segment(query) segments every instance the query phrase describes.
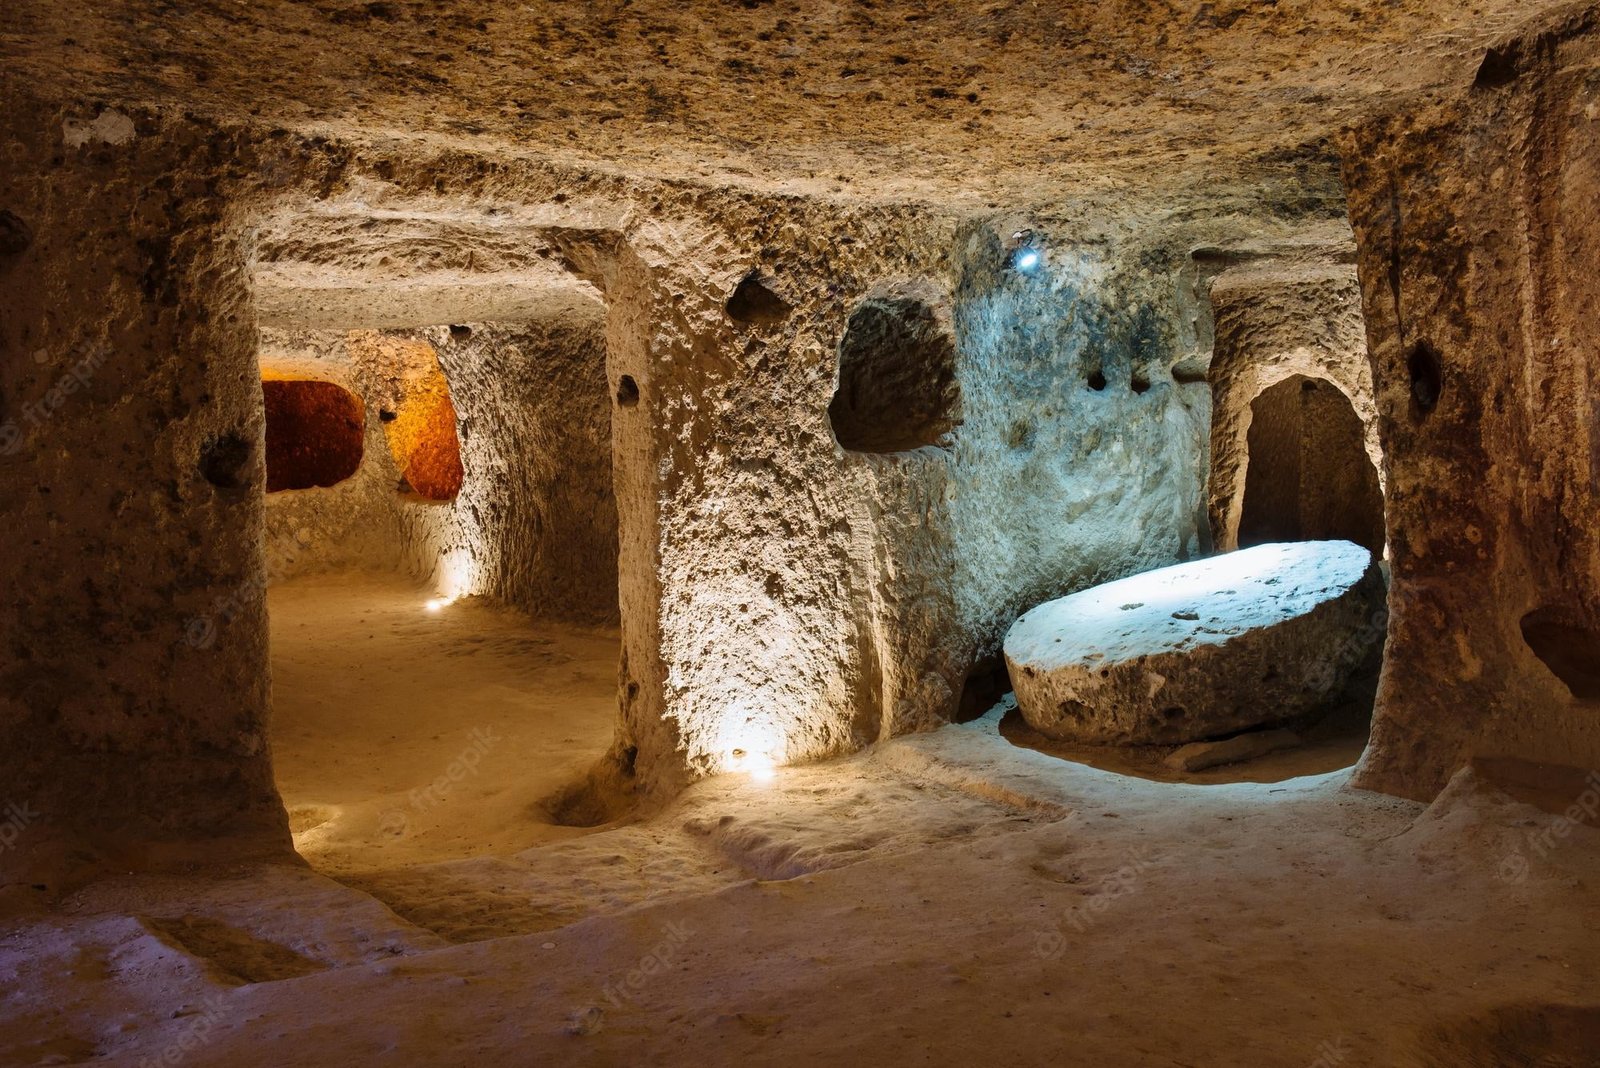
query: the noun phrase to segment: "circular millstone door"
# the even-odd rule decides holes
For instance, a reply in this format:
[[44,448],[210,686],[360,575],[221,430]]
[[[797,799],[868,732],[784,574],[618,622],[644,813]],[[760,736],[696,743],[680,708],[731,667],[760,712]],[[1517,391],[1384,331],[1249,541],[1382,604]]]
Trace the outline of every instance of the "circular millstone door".
[[1020,617],[1006,637],[1004,649],[1021,712],[1030,726],[1049,737],[1089,744],[1179,744],[1287,721],[1334,699],[1384,635],[1383,581],[1369,551],[1348,541],[1324,541],[1264,545],[1128,577],[1043,604]]

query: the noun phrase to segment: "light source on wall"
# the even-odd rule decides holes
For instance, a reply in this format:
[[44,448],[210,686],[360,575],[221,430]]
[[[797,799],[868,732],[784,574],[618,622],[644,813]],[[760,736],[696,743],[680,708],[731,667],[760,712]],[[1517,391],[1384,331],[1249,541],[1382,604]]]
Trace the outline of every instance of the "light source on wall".
[[430,613],[436,613],[453,602],[454,598],[434,598],[425,602],[424,609]]
[[748,714],[738,715],[743,710],[735,707],[735,718],[725,726],[722,744],[727,747],[722,751],[721,770],[725,772],[745,773],[756,783],[766,783],[773,780],[779,762],[777,755],[783,748],[781,741],[773,726],[762,718]]
[[1044,255],[1033,229],[1025,229],[1014,232],[1008,244],[1010,267],[1019,274],[1030,275],[1037,273],[1044,264]]
[[772,781],[775,776],[775,763],[771,755],[765,752],[734,748],[727,753],[726,765],[729,770],[746,772],[754,782],[764,783]]
[[462,597],[471,595],[478,590],[476,578],[477,566],[469,549],[453,549],[438,557],[435,575],[435,588],[440,607],[447,606]]

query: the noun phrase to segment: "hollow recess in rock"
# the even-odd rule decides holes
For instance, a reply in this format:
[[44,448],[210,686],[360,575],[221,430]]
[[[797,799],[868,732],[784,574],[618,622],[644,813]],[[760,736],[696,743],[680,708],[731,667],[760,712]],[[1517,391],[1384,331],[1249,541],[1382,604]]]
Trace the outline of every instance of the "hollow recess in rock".
[[364,409],[359,398],[333,382],[310,380],[267,380],[262,383],[266,419],[265,450],[268,492],[333,486],[352,476],[360,466],[364,445]]
[[1418,342],[1410,349],[1407,360],[1412,394],[1416,410],[1423,415],[1430,413],[1438,404],[1442,391],[1442,365],[1438,353],[1427,342]]
[[9,210],[0,210],[0,256],[11,256],[20,254],[30,246],[33,240],[32,230],[24,220]]
[[456,412],[443,372],[435,369],[410,387],[394,418],[384,424],[389,447],[402,473],[402,490],[408,490],[423,499],[446,502],[454,500],[462,486],[464,475],[456,423]]
[[1508,85],[1519,77],[1518,58],[1514,50],[1501,48],[1491,47],[1486,52],[1474,80],[1474,89],[1493,89]]
[[246,484],[246,470],[253,454],[253,448],[249,440],[240,434],[231,432],[212,439],[202,452],[199,463],[200,474],[212,485],[221,489],[239,489]]
[[1377,473],[1366,452],[1363,423],[1344,394],[1327,381],[1294,374],[1266,389],[1252,402],[1245,490],[1238,540],[1240,547],[1272,542],[1314,540],[1349,540],[1379,554],[1384,548],[1384,504]]
[[838,443],[847,450],[874,453],[900,452],[938,444],[960,423],[960,392],[956,374],[955,344],[950,330],[931,304],[916,296],[891,294],[869,297],[851,314],[839,350],[839,384],[829,407],[830,422]]
[[757,273],[752,272],[739,282],[726,304],[727,315],[736,322],[749,325],[773,325],[785,319],[791,311],[791,305],[768,286]]
[[1520,628],[1524,641],[1544,665],[1563,682],[1575,698],[1600,702],[1600,632],[1574,624],[1549,610],[1541,609],[1530,613],[1521,619]]
[[627,408],[635,407],[640,401],[640,391],[636,381],[631,375],[622,375],[619,381],[616,397],[619,406]]

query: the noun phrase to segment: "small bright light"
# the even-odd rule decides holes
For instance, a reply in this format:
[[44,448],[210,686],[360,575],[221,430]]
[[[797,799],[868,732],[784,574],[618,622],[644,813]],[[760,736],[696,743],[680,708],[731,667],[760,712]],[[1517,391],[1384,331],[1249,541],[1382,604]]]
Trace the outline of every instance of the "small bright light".
[[435,613],[439,611],[450,603],[450,600],[436,598],[428,600],[424,606],[426,612]]
[[746,772],[753,781],[760,783],[771,782],[775,776],[775,765],[770,755],[765,753],[749,752],[742,749],[734,749],[729,753],[727,763],[732,770]]
[[1018,251],[1015,260],[1015,266],[1018,271],[1024,273],[1030,273],[1034,271],[1040,266],[1042,259],[1040,252],[1036,249],[1026,248]]

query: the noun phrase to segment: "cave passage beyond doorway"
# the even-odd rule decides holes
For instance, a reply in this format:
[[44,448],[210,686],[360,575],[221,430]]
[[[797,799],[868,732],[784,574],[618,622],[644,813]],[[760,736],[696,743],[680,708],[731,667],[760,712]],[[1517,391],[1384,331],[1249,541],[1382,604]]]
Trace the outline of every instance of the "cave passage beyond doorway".
[[1252,402],[1245,490],[1238,536],[1239,547],[1275,542],[1313,540],[1349,540],[1381,555],[1384,548],[1384,504],[1377,473],[1365,450],[1363,425],[1347,397],[1328,381],[1295,374],[1266,389]]
[[264,511],[273,702],[273,768],[299,854],[324,874],[352,878],[489,854],[505,855],[576,832],[568,800],[611,749],[617,729],[620,595],[611,419],[603,314],[587,308],[558,319],[372,330],[263,330],[264,398],[284,391],[270,379],[324,375],[332,381],[308,383],[341,402],[339,423],[356,446],[335,484],[267,496]]

